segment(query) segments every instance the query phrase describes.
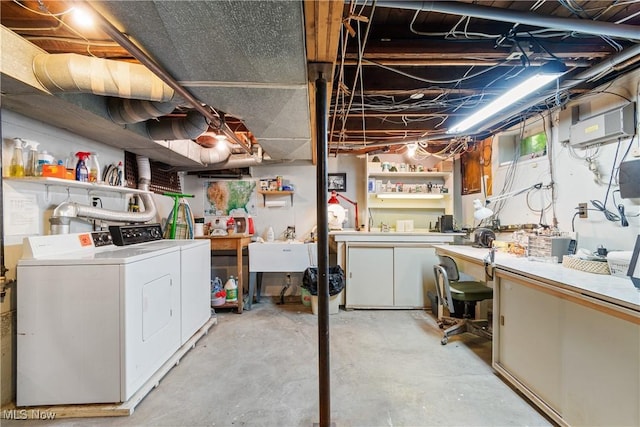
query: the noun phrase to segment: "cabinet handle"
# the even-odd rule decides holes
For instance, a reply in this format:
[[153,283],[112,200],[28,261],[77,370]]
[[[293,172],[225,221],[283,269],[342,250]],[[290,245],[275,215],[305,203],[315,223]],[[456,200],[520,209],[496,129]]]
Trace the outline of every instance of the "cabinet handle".
[[504,316],[502,315],[500,315],[500,325],[503,326],[504,326]]
[[351,280],[352,276],[352,272],[349,273],[349,277]]

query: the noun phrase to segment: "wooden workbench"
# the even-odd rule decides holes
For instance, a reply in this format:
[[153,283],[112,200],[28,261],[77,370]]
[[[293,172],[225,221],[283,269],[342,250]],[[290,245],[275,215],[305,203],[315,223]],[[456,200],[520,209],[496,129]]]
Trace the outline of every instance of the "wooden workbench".
[[[244,286],[243,273],[243,261],[242,250],[247,247],[251,242],[251,236],[242,234],[232,234],[225,236],[206,236],[196,237],[199,239],[209,239],[210,243],[211,251],[234,250],[236,251],[237,280],[238,292],[237,313],[243,313],[243,292]],[[233,304],[226,304],[220,307],[222,308],[236,306],[234,302]]]

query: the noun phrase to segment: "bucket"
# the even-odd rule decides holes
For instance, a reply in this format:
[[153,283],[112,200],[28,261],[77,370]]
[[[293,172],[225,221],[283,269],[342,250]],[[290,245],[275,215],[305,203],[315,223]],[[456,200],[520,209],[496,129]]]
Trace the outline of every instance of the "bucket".
[[[342,291],[334,296],[329,296],[329,313],[330,315],[339,313],[339,308],[340,302],[342,298]],[[311,300],[312,312],[314,315],[318,315],[318,296],[311,296]]]
[[303,288],[301,288],[301,300],[303,305],[307,307],[311,306],[311,295],[307,289]]

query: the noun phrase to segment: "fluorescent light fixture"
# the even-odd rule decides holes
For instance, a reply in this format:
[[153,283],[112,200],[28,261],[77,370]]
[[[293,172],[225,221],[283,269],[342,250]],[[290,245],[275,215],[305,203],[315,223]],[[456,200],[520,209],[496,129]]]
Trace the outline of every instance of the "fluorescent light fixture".
[[377,194],[377,198],[382,199],[443,199],[445,195],[441,194],[436,194],[414,193],[381,193]]
[[540,67],[537,73],[533,75],[512,89],[508,91],[473,114],[461,122],[449,129],[446,133],[460,133],[465,131],[503,110],[507,107],[517,102],[528,95],[543,87],[560,76],[567,71],[566,67],[561,61],[552,61]]

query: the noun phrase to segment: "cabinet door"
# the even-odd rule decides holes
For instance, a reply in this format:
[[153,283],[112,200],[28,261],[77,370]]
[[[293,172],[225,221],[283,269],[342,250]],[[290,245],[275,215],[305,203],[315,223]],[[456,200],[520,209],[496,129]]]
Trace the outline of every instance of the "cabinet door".
[[563,301],[559,298],[527,286],[522,283],[499,275],[496,284],[498,288],[498,331],[494,330],[494,346],[497,346],[497,354],[494,352],[494,363],[505,370],[557,412],[561,413],[560,407],[561,399],[561,355],[562,305]]
[[438,263],[438,259],[435,253],[435,249],[426,247],[422,248],[396,247],[394,250],[394,306],[398,307],[413,308],[423,308],[426,304],[426,295],[428,290],[435,292],[435,287],[433,266]]
[[346,300],[345,304],[347,308],[354,307],[370,308],[383,307],[392,307],[394,302],[393,287],[393,268],[394,249],[390,247],[375,248],[371,247],[352,247],[348,249],[347,264]]
[[563,358],[563,367],[562,372],[564,385],[563,404],[563,417],[569,425],[636,425],[640,425],[640,325],[632,321],[619,318],[614,315],[570,302],[565,302],[565,316],[562,348]]

